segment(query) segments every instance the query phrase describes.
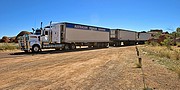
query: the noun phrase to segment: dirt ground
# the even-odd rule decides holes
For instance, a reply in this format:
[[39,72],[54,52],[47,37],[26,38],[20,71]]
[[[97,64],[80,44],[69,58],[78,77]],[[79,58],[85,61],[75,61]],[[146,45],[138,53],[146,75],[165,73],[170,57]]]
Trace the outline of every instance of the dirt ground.
[[[10,54],[6,52],[0,52],[0,90],[7,90],[11,89],[16,90],[72,90],[125,90],[129,89],[138,90],[143,90],[144,86],[141,68],[136,68],[137,58],[135,48],[135,46],[129,46],[127,47],[114,47],[102,49],[86,50],[82,50],[71,52],[58,52],[54,51],[37,54],[26,54],[14,52],[14,54]],[[165,68],[166,67],[159,64],[150,58],[146,56],[144,56],[141,51],[141,56],[143,60],[143,68],[145,76],[145,83],[149,88],[161,90],[176,90],[180,89],[180,80],[177,74]]]

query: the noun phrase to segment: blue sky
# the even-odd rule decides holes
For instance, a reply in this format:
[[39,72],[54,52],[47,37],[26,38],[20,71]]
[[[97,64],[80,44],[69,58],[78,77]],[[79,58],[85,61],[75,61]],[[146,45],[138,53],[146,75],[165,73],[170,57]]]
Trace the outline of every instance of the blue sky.
[[[57,22],[64,22],[64,21],[90,25],[105,27],[110,28],[119,28],[128,29],[136,31],[147,31],[151,29],[162,29],[166,31],[169,29],[173,29],[174,30],[178,27],[180,27],[180,0],[0,0],[0,38],[3,36],[13,36],[17,35],[20,31],[24,30],[28,31],[32,31],[31,29],[32,27],[36,28],[40,27],[40,21],[44,22],[44,25],[48,25],[50,21]],[[173,30],[168,30],[171,31]]]

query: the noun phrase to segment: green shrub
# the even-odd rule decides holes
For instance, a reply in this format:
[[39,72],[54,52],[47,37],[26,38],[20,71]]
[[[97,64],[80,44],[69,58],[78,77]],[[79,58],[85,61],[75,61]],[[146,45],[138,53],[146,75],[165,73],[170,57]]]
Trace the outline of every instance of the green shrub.
[[168,50],[160,50],[159,53],[160,58],[161,57],[165,57],[169,59],[171,58],[170,54],[171,56],[171,52]]
[[168,49],[172,50],[171,46],[171,42],[172,42],[170,38],[171,37],[166,37],[166,39],[160,43],[162,44],[162,45],[167,47]]
[[146,40],[145,45],[149,45],[149,42],[147,41]]
[[173,56],[174,54],[174,59],[176,60],[180,60],[180,51],[175,50]]
[[151,41],[149,44],[153,46],[159,46],[159,43],[155,42],[156,41]]

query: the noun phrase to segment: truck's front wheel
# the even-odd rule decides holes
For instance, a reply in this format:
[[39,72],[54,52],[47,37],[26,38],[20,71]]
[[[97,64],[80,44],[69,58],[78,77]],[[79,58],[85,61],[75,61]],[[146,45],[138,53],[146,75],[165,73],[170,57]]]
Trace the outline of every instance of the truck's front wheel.
[[32,52],[36,53],[40,51],[40,47],[38,45],[34,45],[32,48]]

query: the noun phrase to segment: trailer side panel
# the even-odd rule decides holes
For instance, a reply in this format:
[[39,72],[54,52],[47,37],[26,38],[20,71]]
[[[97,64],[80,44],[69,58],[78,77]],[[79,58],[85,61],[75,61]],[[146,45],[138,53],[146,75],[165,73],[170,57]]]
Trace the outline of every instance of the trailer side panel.
[[86,30],[71,28],[66,28],[65,41],[66,43],[75,42],[109,42],[109,32],[97,31],[90,30]]
[[141,33],[141,32],[137,35],[139,35],[138,38],[138,40],[142,41],[146,41],[152,38],[150,33]]
[[135,41],[136,39],[136,32],[123,30],[119,30],[118,33],[118,39],[120,40],[124,40],[122,41],[128,40]]

